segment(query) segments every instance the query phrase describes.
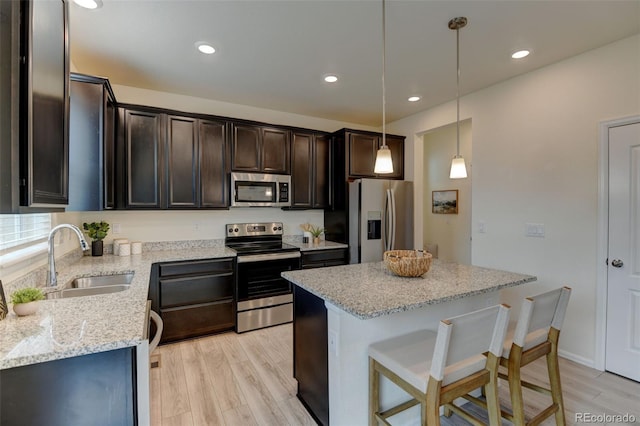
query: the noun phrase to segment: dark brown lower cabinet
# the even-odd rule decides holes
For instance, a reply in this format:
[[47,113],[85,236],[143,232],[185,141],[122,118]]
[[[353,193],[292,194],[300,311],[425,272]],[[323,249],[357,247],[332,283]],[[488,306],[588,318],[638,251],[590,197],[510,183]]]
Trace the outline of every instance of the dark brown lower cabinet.
[[[328,341],[327,310],[322,299],[295,285],[293,287],[294,299],[293,343],[294,349],[294,376],[298,383],[298,398],[317,422],[322,425],[329,425],[329,393],[328,370]],[[347,263],[347,248],[341,249],[318,250],[302,252],[302,269],[342,265]]]
[[327,311],[323,300],[298,286],[293,285],[294,299],[293,341],[294,351],[294,377],[298,383],[297,397],[316,421],[322,425],[329,425],[329,394],[328,371],[328,344]]
[[136,353],[133,347],[74,357],[7,369],[0,371],[0,425],[46,425],[50,426],[93,425],[117,426],[138,424],[137,414]]
[[152,309],[160,314],[164,324],[161,343],[174,341],[235,329],[235,301],[234,297],[235,277],[233,258],[223,258],[154,264],[152,268],[149,297],[152,302]]

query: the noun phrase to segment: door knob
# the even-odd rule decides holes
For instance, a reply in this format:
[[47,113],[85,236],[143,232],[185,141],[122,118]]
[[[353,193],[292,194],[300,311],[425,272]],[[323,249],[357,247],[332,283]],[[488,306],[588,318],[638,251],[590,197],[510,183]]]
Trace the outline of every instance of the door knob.
[[623,265],[624,264],[622,260],[618,259],[613,259],[611,263],[612,266],[617,268],[621,268]]

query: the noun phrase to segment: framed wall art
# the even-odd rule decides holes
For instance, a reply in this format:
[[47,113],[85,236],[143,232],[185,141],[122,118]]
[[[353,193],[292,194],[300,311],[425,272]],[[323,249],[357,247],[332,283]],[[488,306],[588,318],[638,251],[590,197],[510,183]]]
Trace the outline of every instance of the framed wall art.
[[458,190],[440,190],[436,191],[432,191],[432,213],[437,214],[458,214]]

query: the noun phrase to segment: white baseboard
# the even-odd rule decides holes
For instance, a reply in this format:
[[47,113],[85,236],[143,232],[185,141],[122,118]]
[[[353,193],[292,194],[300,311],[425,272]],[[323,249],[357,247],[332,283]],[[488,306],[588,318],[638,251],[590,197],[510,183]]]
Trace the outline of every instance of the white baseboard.
[[559,349],[558,354],[559,356],[591,368],[597,369],[595,365],[595,361],[592,359],[586,358],[564,350]]

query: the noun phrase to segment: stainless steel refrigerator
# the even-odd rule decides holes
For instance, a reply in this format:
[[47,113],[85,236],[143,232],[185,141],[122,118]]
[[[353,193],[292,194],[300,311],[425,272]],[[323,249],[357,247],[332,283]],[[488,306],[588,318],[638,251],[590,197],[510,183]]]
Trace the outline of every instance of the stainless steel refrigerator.
[[350,263],[359,263],[381,261],[385,250],[408,249],[413,249],[413,182],[390,180],[368,179],[360,179],[349,183],[348,221]]

